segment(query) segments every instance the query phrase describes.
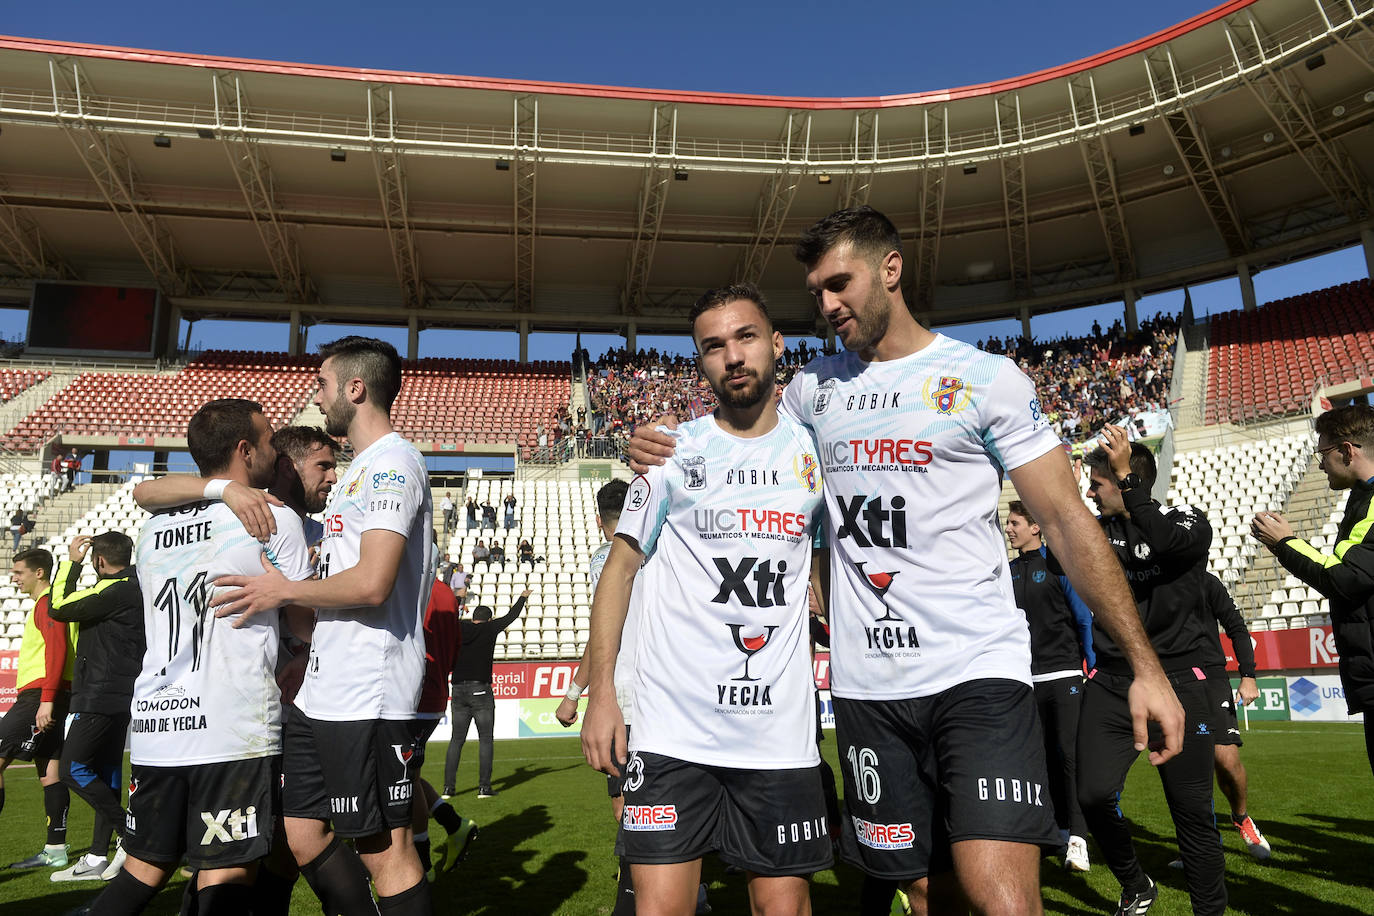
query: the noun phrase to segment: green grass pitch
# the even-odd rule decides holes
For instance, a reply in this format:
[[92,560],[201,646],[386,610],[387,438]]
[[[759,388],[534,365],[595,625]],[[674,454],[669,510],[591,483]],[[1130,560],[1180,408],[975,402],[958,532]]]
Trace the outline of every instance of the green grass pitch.
[[[476,742],[466,746],[454,805],[482,827],[467,861],[433,885],[436,914],[600,916],[609,913],[614,886],[613,827],[602,777],[585,767],[576,738],[497,742],[495,760],[496,799],[476,799]],[[1360,916],[1374,912],[1374,786],[1358,725],[1262,723],[1247,734],[1242,756],[1250,773],[1251,813],[1274,847],[1273,858],[1265,864],[1249,859],[1234,828],[1223,827],[1231,912],[1253,916],[1280,914]],[[1142,758],[1131,771],[1123,801],[1145,867],[1162,888],[1153,916],[1181,916],[1190,912],[1181,873],[1165,867],[1174,854],[1173,837],[1158,778]],[[31,767],[6,772],[6,805],[0,816],[0,863],[18,860],[34,852],[43,841],[41,794]],[[9,871],[0,865],[0,915],[53,916],[89,899],[99,888],[94,884],[51,884],[46,873]],[[1115,881],[1099,863],[1085,876],[1064,874],[1057,859],[1046,859],[1042,877],[1046,913],[1066,916],[1111,913],[1119,891]],[[860,882],[856,872],[843,867],[817,875],[811,893],[817,914],[852,913]],[[715,914],[730,916],[748,914],[744,882],[708,860],[704,872]],[[74,795],[69,836],[74,851],[83,851],[90,838],[91,811]],[[154,914],[176,914],[184,881],[176,876],[148,911]],[[319,914],[321,908],[303,881],[298,884],[292,914]],[[431,744],[424,775],[439,785],[444,745]],[[833,739],[825,741],[825,754],[838,772]],[[1217,793],[1217,806],[1225,821],[1225,800]],[[444,836],[442,828],[431,825],[435,842]]]

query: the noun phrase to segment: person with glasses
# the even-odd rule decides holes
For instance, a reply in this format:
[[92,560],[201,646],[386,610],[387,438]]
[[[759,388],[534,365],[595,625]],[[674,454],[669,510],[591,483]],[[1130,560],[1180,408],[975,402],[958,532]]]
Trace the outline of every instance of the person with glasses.
[[1363,712],[1367,754],[1374,771],[1374,497],[1374,408],[1367,404],[1355,404],[1330,410],[1316,419],[1318,468],[1326,474],[1331,490],[1351,490],[1332,553],[1324,553],[1296,534],[1280,513],[1260,512],[1252,522],[1252,534],[1271,551],[1289,572],[1328,598],[1336,646],[1340,656],[1339,671],[1350,715]]

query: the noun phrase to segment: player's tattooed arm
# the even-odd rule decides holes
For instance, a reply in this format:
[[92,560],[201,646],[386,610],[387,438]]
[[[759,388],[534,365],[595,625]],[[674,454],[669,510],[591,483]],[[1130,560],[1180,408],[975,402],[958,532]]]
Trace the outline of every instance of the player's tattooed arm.
[[612,774],[618,773],[617,764],[626,762],[626,730],[622,712],[618,706],[614,684],[615,665],[635,577],[643,561],[643,555],[637,543],[618,534],[613,540],[594,595],[591,613],[591,629],[584,668],[589,668],[589,699],[581,735],[584,756],[593,768]]
[[[258,540],[265,541],[277,531],[271,507],[284,505],[277,497],[232,480],[225,489],[221,499],[239,519],[249,533]],[[186,475],[168,475],[163,477],[143,481],[135,486],[133,493],[136,503],[145,510],[151,512],[199,501],[205,498],[204,491],[211,478],[205,478]]]

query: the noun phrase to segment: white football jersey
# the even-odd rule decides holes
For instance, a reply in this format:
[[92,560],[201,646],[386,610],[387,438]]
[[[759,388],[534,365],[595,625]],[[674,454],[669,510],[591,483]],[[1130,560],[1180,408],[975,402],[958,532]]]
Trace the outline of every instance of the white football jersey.
[[383,529],[405,536],[406,544],[392,593],[381,606],[318,610],[307,672],[295,704],[308,717],[326,721],[409,720],[415,717],[425,666],[423,620],[434,572],[432,554],[432,501],[425,461],[412,444],[394,432],[383,437],[355,457],[343,479],[334,486],[325,514],[319,569],[321,579],[358,565],[363,532]]
[[813,539],[822,507],[820,470],[814,442],[804,428],[782,416],[773,431],[753,439],[729,435],[709,416],[679,426],[674,457],[632,481],[616,532],[634,541],[649,558],[636,581],[635,591],[642,592],[634,666],[634,711],[629,750],[652,752],[702,764],[751,769],[783,769],[813,766],[818,762],[807,597]]
[[[630,725],[633,710],[635,653],[637,643],[640,611],[644,590],[641,586],[644,571],[642,566],[634,580],[628,610],[624,621],[614,675],[614,686],[624,722]],[[608,542],[601,545],[589,560],[589,578],[593,596],[612,545]]]
[[932,344],[904,358],[869,363],[850,352],[812,360],[784,391],[783,410],[815,432],[826,478],[827,532],[831,550],[831,693],[842,698],[884,700],[928,696],[976,678],[1006,678],[1030,683],[1029,636],[1023,613],[1016,608],[997,510],[1003,474],[1060,447],[1029,380],[1012,361],[938,334]]
[[243,628],[233,628],[237,615],[217,619],[210,606],[215,578],[232,575],[261,576],[264,552],[289,580],[305,580],[313,574],[300,521],[292,510],[272,506],[277,530],[265,546],[253,538],[224,503],[203,501],[159,512],[143,523],[134,555],[143,597],[146,644],[142,670],[134,685],[130,747],[133,764],[178,767],[280,754],[280,691],[274,677],[279,641],[279,614],[273,610],[256,615]]

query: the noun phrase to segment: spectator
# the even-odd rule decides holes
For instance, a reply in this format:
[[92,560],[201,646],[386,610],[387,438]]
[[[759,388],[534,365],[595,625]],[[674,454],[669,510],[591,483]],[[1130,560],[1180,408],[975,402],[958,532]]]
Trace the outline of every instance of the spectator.
[[482,528],[490,528],[494,533],[497,529],[497,522],[496,509],[490,504],[489,499],[481,503],[482,523]]
[[50,464],[49,496],[55,496],[62,492],[64,459],[60,450],[55,450],[53,459]]
[[452,496],[451,492],[446,491],[441,503],[444,531],[446,535],[453,530],[454,524],[455,505],[452,500]]
[[21,540],[24,533],[23,529],[25,520],[24,513],[21,509],[16,509],[11,519],[10,531],[13,537],[13,551],[18,552]]
[[506,561],[506,557],[503,545],[494,540],[489,549],[488,570],[493,563],[499,563],[503,570]]
[[447,582],[449,586],[456,594],[461,590],[466,588],[468,581],[468,576],[461,562],[452,564]]
[[528,563],[532,571],[536,561],[532,545],[528,539],[522,539],[518,547],[517,558],[517,563]]
[[472,554],[475,567],[478,562],[486,562],[488,570],[490,567],[490,552],[481,539],[478,539],[474,545]]
[[63,469],[65,476],[67,492],[73,490],[76,484],[77,474],[81,468],[81,460],[75,447],[73,447],[63,462]]
[[466,502],[467,529],[470,530],[478,527],[478,508],[474,499],[470,496]]
[[504,526],[507,531],[514,528],[516,523],[515,508],[517,504],[516,498],[513,494],[509,494],[503,501],[504,513]]
[[442,582],[448,584],[454,563],[451,560],[449,552],[442,553],[442,558],[438,564],[436,572],[436,577]]

